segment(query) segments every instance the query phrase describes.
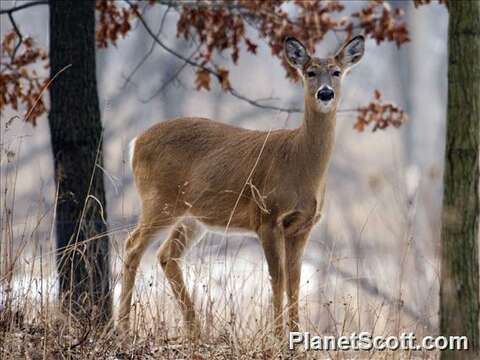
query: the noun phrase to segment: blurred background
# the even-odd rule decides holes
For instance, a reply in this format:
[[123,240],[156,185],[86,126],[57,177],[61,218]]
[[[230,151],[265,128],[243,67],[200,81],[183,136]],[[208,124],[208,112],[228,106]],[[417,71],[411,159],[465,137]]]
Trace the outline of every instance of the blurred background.
[[[347,110],[370,102],[374,89],[380,89],[384,98],[397,104],[409,114],[409,121],[399,128],[359,133],[354,129],[355,113],[346,111],[338,114],[336,144],[328,178],[327,199],[323,218],[313,233],[305,255],[301,289],[301,312],[305,327],[335,334],[346,329],[392,332],[403,330],[431,333],[437,331],[439,276],[439,237],[446,99],[447,41],[447,8],[437,4],[415,9],[411,1],[396,1],[391,4],[405,11],[411,41],[398,48],[391,41],[378,45],[369,38],[363,60],[344,80],[341,109]],[[112,260],[114,281],[118,281],[124,239],[135,225],[140,208],[128,162],[127,148],[130,140],[155,123],[180,116],[201,116],[247,128],[264,130],[299,126],[302,114],[290,114],[258,108],[224,93],[216,84],[210,92],[195,90],[193,70],[152,44],[151,38],[136,21],[136,28],[115,46],[97,50],[97,75],[104,132],[105,167],[109,229],[113,246]],[[56,196],[47,117],[39,118],[36,127],[18,120],[5,129],[4,123],[15,114],[7,111],[1,115],[3,152],[0,180],[10,189],[6,197],[2,190],[2,206],[9,207],[12,226],[3,230],[12,234],[16,251],[24,251],[16,265],[15,290],[19,297],[35,297],[47,288],[50,294],[55,294],[53,215]],[[209,317],[237,314],[235,320],[249,326],[261,320],[268,305],[269,282],[261,248],[255,238],[209,234],[188,255],[184,266],[188,271],[187,279],[207,324]],[[238,66],[230,67],[230,80],[238,90],[254,99],[272,98],[268,103],[284,107],[303,107],[302,85],[288,80],[279,61],[271,55],[269,47],[253,32],[249,35],[259,43],[257,56],[242,52]],[[155,259],[155,252],[165,235],[161,234],[151,251],[147,251],[137,279],[137,299],[150,303],[139,315],[179,323],[180,312],[164,304],[172,302],[171,292]],[[48,49],[48,7],[33,7],[15,15],[23,33],[31,36],[43,47]],[[188,55],[194,48],[193,44],[176,38],[177,12],[171,11],[166,15],[162,39],[174,49]],[[316,56],[331,55],[343,40],[343,35],[330,32],[316,50]],[[163,15],[163,7],[154,7],[143,16],[151,25],[158,24]],[[23,283],[42,274],[42,282],[26,287]],[[362,4],[346,1],[346,12],[353,11]],[[11,27],[2,17],[1,36]],[[14,1],[1,1],[1,8],[11,7]],[[137,71],[133,72],[146,54],[150,54]],[[45,76],[48,70],[39,69]]]

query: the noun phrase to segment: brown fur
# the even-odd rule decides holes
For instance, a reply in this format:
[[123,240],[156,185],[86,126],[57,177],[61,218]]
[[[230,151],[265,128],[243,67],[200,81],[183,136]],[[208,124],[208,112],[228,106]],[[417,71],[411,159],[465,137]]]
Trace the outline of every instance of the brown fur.
[[199,327],[192,302],[186,290],[179,263],[183,253],[203,232],[198,222],[227,230],[232,228],[255,232],[261,241],[268,265],[272,283],[275,329],[279,335],[283,330],[283,295],[287,292],[290,331],[298,330],[298,303],[301,260],[311,229],[321,216],[325,193],[326,174],[334,143],[337,96],[332,110],[327,113],[320,112],[315,98],[318,82],[329,83],[338,94],[340,90],[340,80],[331,78],[331,67],[345,67],[336,57],[325,60],[310,58],[303,68],[303,73],[314,65],[320,73],[316,79],[304,78],[305,98],[304,121],[299,128],[291,130],[282,129],[269,132],[248,130],[200,118],[183,118],[167,121],[153,126],[136,139],[132,163],[134,178],[142,203],[142,212],[138,226],[127,241],[119,318],[121,331],[128,331],[128,317],[135,275],[141,257],[157,230],[173,227],[170,237],[162,244],[158,257],[181,308],[191,334],[198,335]]

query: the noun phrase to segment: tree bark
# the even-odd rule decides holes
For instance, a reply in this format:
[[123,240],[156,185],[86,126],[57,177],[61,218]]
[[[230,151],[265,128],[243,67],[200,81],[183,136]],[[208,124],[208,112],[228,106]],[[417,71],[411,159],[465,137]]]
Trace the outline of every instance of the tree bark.
[[479,265],[478,260],[479,178],[480,96],[480,1],[449,1],[449,41],[447,132],[445,156],[444,187],[442,219],[442,246],[440,300],[440,324],[441,336],[464,335],[468,337],[470,351],[468,355],[464,352],[444,351],[441,355],[441,359],[454,359],[477,358],[479,349]]
[[106,206],[103,175],[102,132],[96,77],[95,48],[95,2],[91,0],[51,0],[49,5],[50,9],[50,56],[52,76],[68,65],[72,65],[54,80],[50,89],[51,107],[49,122],[54,161],[55,178],[58,189],[58,197],[56,205],[56,218],[57,268],[59,277],[60,299],[64,308],[78,316],[105,321],[111,317],[109,238],[106,234]]

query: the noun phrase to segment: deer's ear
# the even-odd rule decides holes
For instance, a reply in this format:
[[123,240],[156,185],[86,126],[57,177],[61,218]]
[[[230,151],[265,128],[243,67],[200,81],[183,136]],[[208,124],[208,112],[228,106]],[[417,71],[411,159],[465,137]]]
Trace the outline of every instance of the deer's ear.
[[305,64],[309,61],[310,57],[305,47],[300,41],[295,38],[291,37],[287,37],[284,42],[284,48],[287,60],[289,64],[298,69],[302,69]]
[[345,44],[337,53],[335,57],[340,64],[346,69],[358,63],[361,59],[363,57],[365,40],[364,36],[358,35]]

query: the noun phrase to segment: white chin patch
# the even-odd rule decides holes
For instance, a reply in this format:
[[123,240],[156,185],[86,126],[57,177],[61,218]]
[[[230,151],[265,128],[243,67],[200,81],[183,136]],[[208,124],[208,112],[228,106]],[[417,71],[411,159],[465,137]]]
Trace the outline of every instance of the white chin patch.
[[334,101],[332,100],[326,102],[318,99],[317,104],[319,111],[325,113],[331,111]]

